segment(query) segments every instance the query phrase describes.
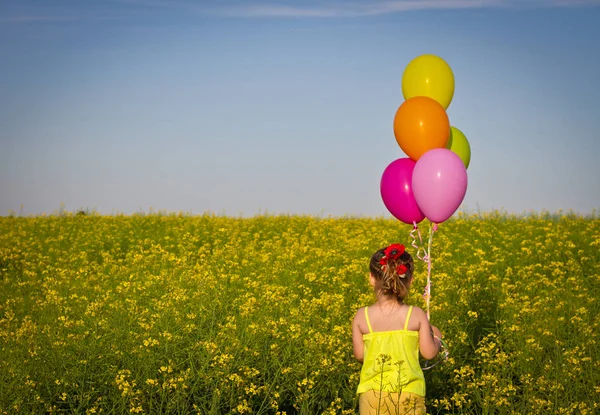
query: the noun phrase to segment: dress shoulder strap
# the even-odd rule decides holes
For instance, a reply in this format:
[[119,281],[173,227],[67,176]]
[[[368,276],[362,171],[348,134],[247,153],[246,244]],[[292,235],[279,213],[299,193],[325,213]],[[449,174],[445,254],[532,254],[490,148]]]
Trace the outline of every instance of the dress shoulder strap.
[[413,306],[410,306],[408,311],[407,313],[406,322],[405,320],[404,330],[408,330],[408,325],[410,318],[412,312]]
[[368,307],[365,307],[365,316],[368,328],[369,328],[369,333],[371,333],[373,332],[368,315]]

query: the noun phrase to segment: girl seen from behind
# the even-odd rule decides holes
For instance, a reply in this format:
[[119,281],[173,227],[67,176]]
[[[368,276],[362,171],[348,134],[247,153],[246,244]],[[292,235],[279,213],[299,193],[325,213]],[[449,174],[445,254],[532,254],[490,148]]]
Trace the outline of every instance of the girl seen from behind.
[[441,346],[440,342],[441,334],[438,328],[430,324],[425,313],[421,308],[407,305],[405,301],[413,278],[414,266],[413,259],[402,244],[394,244],[376,251],[370,259],[370,283],[374,290],[377,299],[375,303],[367,307],[360,308],[356,313],[353,323],[353,345],[355,358],[363,363],[358,388],[360,414],[426,414],[425,401],[425,381],[419,361],[419,353],[426,359],[432,359],[439,353]]

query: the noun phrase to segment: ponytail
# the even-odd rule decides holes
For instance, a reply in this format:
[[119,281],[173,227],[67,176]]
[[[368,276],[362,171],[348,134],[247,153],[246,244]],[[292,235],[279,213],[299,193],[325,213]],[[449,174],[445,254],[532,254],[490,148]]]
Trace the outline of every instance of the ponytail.
[[393,244],[385,248],[378,250],[372,257],[370,263],[370,270],[375,279],[379,283],[378,290],[384,295],[397,297],[400,302],[404,301],[408,294],[408,290],[414,271],[414,265],[412,257],[405,250],[404,246],[399,244]]

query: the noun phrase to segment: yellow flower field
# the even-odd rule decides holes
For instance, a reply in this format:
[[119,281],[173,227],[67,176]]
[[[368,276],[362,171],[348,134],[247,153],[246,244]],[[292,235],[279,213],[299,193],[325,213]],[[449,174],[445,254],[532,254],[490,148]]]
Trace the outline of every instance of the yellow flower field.
[[[410,245],[410,227],[390,219],[261,216],[245,219],[214,216],[154,215],[112,216],[63,214],[51,217],[0,217],[0,413],[51,413],[352,414],[359,403],[355,394],[360,367],[352,358],[351,323],[355,310],[373,300],[367,277],[370,254],[393,241]],[[482,216],[462,216],[442,224],[434,236],[431,319],[443,332],[450,351],[449,359],[426,372],[428,409],[432,413],[475,414],[591,414],[599,412],[600,378],[600,219],[566,215],[511,216],[495,213]],[[418,260],[416,279],[408,302],[424,307],[421,295],[426,281],[426,265]]]

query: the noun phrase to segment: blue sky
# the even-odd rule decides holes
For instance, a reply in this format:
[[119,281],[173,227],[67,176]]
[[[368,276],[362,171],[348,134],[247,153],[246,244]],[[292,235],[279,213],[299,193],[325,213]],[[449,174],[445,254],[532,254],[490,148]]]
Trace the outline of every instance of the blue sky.
[[417,0],[407,1],[228,1],[98,0],[93,2],[4,0],[0,9],[0,215],[21,210],[26,214],[50,213],[63,204],[68,211],[86,207],[104,213],[158,210],[250,216],[262,212],[294,214],[388,216],[379,193],[379,181],[386,166],[397,158],[406,157],[395,141],[391,124],[402,99],[401,82],[403,70],[414,57],[427,53],[439,55],[451,65],[456,81],[455,96],[448,110],[451,124],[464,131],[472,150],[468,188],[462,209],[502,209],[512,212],[574,210],[585,214],[600,206],[600,1]]

